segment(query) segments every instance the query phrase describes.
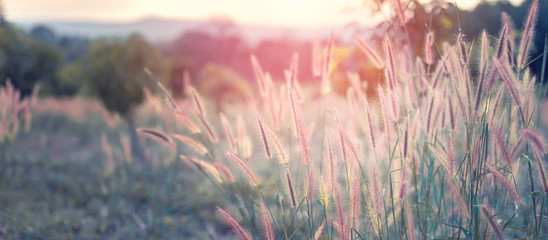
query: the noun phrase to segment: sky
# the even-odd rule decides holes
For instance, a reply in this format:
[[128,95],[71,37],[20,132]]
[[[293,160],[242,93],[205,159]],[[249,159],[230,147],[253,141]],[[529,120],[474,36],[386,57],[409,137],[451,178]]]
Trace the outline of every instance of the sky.
[[[214,16],[227,16],[237,23],[259,25],[267,25],[302,28],[314,28],[345,24],[354,21],[364,24],[371,20],[364,9],[359,7],[363,5],[364,0],[90,0],[3,0],[5,11],[9,21],[48,21],[55,20],[113,22],[128,22],[138,20],[147,17],[180,18],[206,20]],[[459,7],[465,9],[473,8],[480,0],[456,0]],[[523,0],[510,0],[515,4]],[[346,10],[355,7],[353,11]]]

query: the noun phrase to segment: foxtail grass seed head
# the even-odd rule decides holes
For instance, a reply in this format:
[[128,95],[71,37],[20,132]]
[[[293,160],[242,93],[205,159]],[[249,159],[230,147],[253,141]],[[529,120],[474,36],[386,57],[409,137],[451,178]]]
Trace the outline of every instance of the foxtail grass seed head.
[[319,38],[315,38],[313,45],[312,53],[313,67],[312,65],[313,71],[313,73],[315,77],[321,76],[321,57],[320,42]]
[[468,62],[468,54],[466,49],[466,45],[464,39],[463,40],[464,36],[461,31],[457,38],[460,51],[461,57],[461,59],[464,65],[466,65]]
[[479,114],[479,109],[481,102],[483,90],[484,81],[485,79],[485,75],[487,63],[485,60],[482,64],[482,66],[477,88],[475,104],[474,108],[474,112],[477,117]]
[[388,105],[387,100],[385,96],[383,88],[379,85],[377,89],[379,101],[381,108],[383,123],[383,125],[385,136],[387,142],[392,143],[392,137],[391,130],[392,132],[390,114],[388,109],[390,108]]
[[538,0],[535,0],[530,7],[528,15],[523,32],[518,55],[517,64],[518,69],[523,69],[528,59],[528,55],[530,46],[534,35],[534,30],[536,22],[536,18],[538,6]]
[[480,63],[487,63],[489,51],[490,50],[489,43],[489,39],[488,41],[486,30],[482,31],[481,41],[480,58]]
[[231,152],[227,151],[225,152],[227,156],[227,157],[233,161],[241,170],[247,177],[249,179],[250,185],[254,186],[258,186],[259,184],[259,179],[255,172],[250,168],[248,164],[235,154]]
[[330,200],[332,196],[331,192],[329,189],[330,181],[324,180],[326,179],[322,176],[320,176],[318,187],[318,199],[324,208],[326,209],[328,208],[330,204]]
[[452,98],[450,95],[448,98],[448,107],[450,119],[450,125],[452,130],[454,131],[455,129],[455,118],[456,116],[454,112],[454,108],[452,102]]
[[293,114],[294,126],[299,143],[300,150],[301,154],[301,159],[303,163],[307,165],[310,164],[310,152],[307,139],[302,125],[302,121],[300,113],[297,108],[295,101],[295,98],[293,94],[293,89],[289,84],[288,86],[288,91],[290,102],[292,113]]
[[431,128],[430,129],[431,125],[432,119],[432,114],[434,106],[435,100],[435,96],[432,96],[428,110],[427,119],[426,132],[429,133]]
[[513,184],[498,170],[494,167],[489,167],[490,172],[492,173],[495,178],[505,189],[512,197],[516,205],[520,205],[522,202],[521,198],[518,193],[517,190]]
[[275,240],[275,235],[270,219],[270,215],[264,202],[261,202],[261,212],[263,224],[264,232],[264,239],[269,240]]
[[227,139],[228,139],[229,145],[231,150],[235,152],[237,151],[237,147],[236,140],[235,140],[232,128],[226,117],[222,112],[220,115],[222,125]]
[[257,82],[258,83],[260,92],[262,96],[266,96],[268,93],[266,84],[265,79],[265,75],[260,64],[257,59],[254,55],[251,55],[251,61],[253,69]]
[[325,225],[326,221],[324,220],[320,226],[316,231],[314,235],[314,240],[319,240],[322,235]]
[[206,117],[206,113],[201,99],[195,88],[191,88],[192,97],[195,109],[200,117],[204,118]]
[[534,130],[530,128],[522,128],[521,131],[522,137],[532,144],[535,149],[538,153],[542,154],[546,153],[546,147],[545,142],[541,134]]
[[327,46],[325,59],[321,78],[322,83],[321,84],[322,89],[321,89],[323,94],[328,94],[331,89],[329,77],[330,72],[331,68],[330,67],[332,55],[332,51],[334,43],[334,31],[332,30],[331,32],[329,41]]
[[405,216],[406,214],[407,226],[407,237],[411,240],[416,240],[415,230],[413,218],[414,214],[412,212],[412,205],[408,202],[406,202],[405,211],[406,211]]
[[174,148],[174,144],[172,140],[166,135],[165,134],[155,130],[151,129],[142,128],[138,128],[136,131],[139,133],[151,138],[171,148]]
[[262,138],[265,150],[265,152],[268,158],[271,158],[271,154],[267,138],[265,131],[264,124],[260,116],[257,113],[257,119],[259,127],[259,128]]
[[424,62],[429,65],[431,65],[434,63],[432,47],[434,43],[434,32],[431,31],[427,33],[426,38],[424,50],[424,56],[425,54]]
[[503,235],[502,230],[500,227],[493,218],[495,217],[493,216],[491,216],[491,208],[484,204],[481,207],[482,212],[483,214],[487,219],[489,224],[495,233],[498,239],[500,240],[504,240],[504,236]]
[[243,227],[236,221],[234,217],[229,214],[228,212],[221,208],[217,206],[216,208],[219,215],[224,219],[225,223],[229,225],[236,233],[240,238],[242,240],[252,240],[252,239],[249,233],[245,231]]
[[378,167],[374,159],[370,159],[369,162],[369,186],[371,193],[371,199],[373,208],[373,212],[374,212],[376,216],[381,216],[381,215],[383,211],[383,203],[381,183],[380,175]]
[[334,188],[335,194],[335,199],[337,214],[337,222],[339,226],[340,230],[338,230],[339,238],[342,239],[346,239],[348,238],[347,231],[348,226],[347,225],[347,216],[345,212],[342,199],[341,186],[337,183]]
[[215,143],[218,142],[218,139],[213,128],[205,118],[203,115],[199,114],[197,114],[197,116],[200,121],[204,127],[205,127],[209,137],[210,137],[211,141]]
[[287,188],[288,192],[291,202],[292,206],[295,207],[297,206],[297,202],[295,189],[292,178],[290,172],[288,168],[285,169],[285,173]]
[[507,89],[510,94],[510,95],[514,102],[518,107],[522,107],[521,100],[516,84],[517,81],[514,74],[506,62],[502,63],[498,60],[500,59],[493,58],[493,60],[494,64],[501,76],[503,83]]
[[232,173],[228,167],[224,164],[220,162],[214,162],[213,164],[218,171],[222,174],[227,182],[231,183],[235,182],[235,179]]
[[353,36],[355,40],[358,44],[362,51],[364,52],[377,68],[381,69],[385,67],[384,66],[383,62],[384,62],[376,52],[376,51],[367,44],[360,39],[357,35],[353,35]]
[[180,124],[181,123],[184,126],[193,134],[200,133],[201,131],[200,129],[192,120],[182,113],[176,112],[178,113],[175,113],[176,118]]
[[185,144],[192,149],[201,155],[205,155],[208,151],[206,147],[200,143],[199,143],[192,139],[183,135],[177,134],[172,134],[173,137],[178,140]]
[[388,65],[386,77],[388,80],[390,90],[394,91],[396,84],[397,80],[396,79],[395,64],[394,53],[392,45],[390,38],[386,35],[384,39],[385,39],[384,44],[384,49],[387,62],[388,60]]
[[279,156],[280,162],[281,164],[286,166],[289,164],[289,160],[288,156],[285,151],[283,145],[281,141],[275,132],[266,125],[264,126],[269,135],[274,141],[275,146],[279,153],[280,157]]
[[506,36],[507,30],[507,25],[504,25],[499,36],[497,47],[496,58],[500,59],[501,58],[502,58],[503,53],[504,53],[506,41],[507,35]]

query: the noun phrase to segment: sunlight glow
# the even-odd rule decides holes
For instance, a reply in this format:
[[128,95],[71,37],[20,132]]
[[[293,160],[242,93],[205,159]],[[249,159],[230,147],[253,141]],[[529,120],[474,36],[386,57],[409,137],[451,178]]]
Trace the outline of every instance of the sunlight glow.
[[[154,1],[138,0],[95,0],[91,3],[83,0],[9,0],[4,3],[8,19],[16,21],[42,20],[99,21],[121,22],[134,21],[145,17],[180,18],[187,19],[206,20],[215,15],[223,15],[229,17],[238,23],[257,25],[271,25],[298,28],[306,28],[327,27],[337,25],[343,25],[355,21],[365,24],[372,24],[366,11],[360,10],[364,0],[282,0],[278,1],[260,0],[205,0],[201,1],[187,0],[158,0]],[[476,5],[481,0],[456,0],[460,8],[469,9]],[[514,4],[518,4],[524,0],[510,0]],[[431,0],[420,0],[425,3]],[[349,9],[356,9],[353,11],[345,11]]]

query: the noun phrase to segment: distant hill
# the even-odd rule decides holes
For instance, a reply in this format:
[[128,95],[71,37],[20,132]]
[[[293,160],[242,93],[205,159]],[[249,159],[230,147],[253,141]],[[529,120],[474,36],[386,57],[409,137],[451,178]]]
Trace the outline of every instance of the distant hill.
[[[214,23],[203,21],[180,19],[147,18],[137,21],[125,23],[75,22],[66,21],[26,22],[15,22],[16,25],[25,30],[29,30],[38,25],[45,25],[51,28],[59,35],[67,35],[78,36],[92,39],[107,36],[125,36],[136,32],[141,34],[151,42],[159,43],[173,40],[185,32],[189,31],[198,30],[214,34],[218,33],[218,28]],[[291,29],[287,28],[253,25],[235,25],[230,29],[230,33],[239,35],[251,44],[256,44],[262,40],[276,38],[290,38],[294,40],[312,40],[317,37],[324,38],[328,37],[332,28],[304,29]],[[335,27],[339,41],[349,40],[352,34],[351,29],[340,27]],[[348,32],[342,35],[341,31]]]

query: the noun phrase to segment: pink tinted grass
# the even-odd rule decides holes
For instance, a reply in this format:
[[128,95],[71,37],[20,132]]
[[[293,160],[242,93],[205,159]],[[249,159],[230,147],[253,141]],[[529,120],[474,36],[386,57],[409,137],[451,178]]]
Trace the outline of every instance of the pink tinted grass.
[[231,216],[228,212],[218,206],[216,208],[218,213],[224,220],[237,234],[242,240],[252,240],[251,236],[244,229],[235,219],[235,218]]
[[360,180],[360,175],[355,173],[353,181],[352,179],[351,194],[351,199],[350,203],[351,211],[351,216],[353,224],[352,223],[352,228],[357,228],[359,219],[361,205],[361,201]]
[[288,168],[286,168],[285,171],[286,181],[291,202],[292,206],[296,208],[297,204],[295,193],[296,195],[290,172]]
[[266,96],[268,94],[267,87],[265,81],[265,76],[260,64],[257,59],[254,55],[251,55],[251,61],[253,69],[257,82],[258,83],[260,92],[262,96]]
[[232,173],[228,167],[224,164],[220,162],[214,162],[213,164],[218,171],[224,176],[228,183],[229,182],[235,182],[235,179]]
[[406,210],[407,226],[407,238],[408,236],[410,240],[416,240],[414,223],[413,220],[413,215],[411,205],[409,202],[406,202],[405,210]]
[[270,219],[270,215],[269,215],[268,211],[264,202],[261,202],[261,211],[262,219],[264,230],[264,236],[266,240],[275,240],[275,236]]
[[137,132],[153,139],[162,144],[171,148],[175,148],[173,147],[175,146],[172,140],[166,135],[165,134],[158,131],[151,129],[143,128],[139,128],[135,130],[137,131]]
[[516,205],[521,205],[522,201],[514,185],[498,170],[494,167],[489,167],[490,172],[492,173],[495,178],[505,189],[512,197]]
[[435,100],[435,96],[432,96],[428,110],[427,118],[426,133],[429,133],[430,131],[431,124],[432,120],[432,113],[434,106]]
[[198,118],[204,127],[205,127],[208,134],[212,142],[218,142],[218,139],[212,127],[207,121],[204,116],[198,113],[199,114],[195,114],[199,117]]
[[388,67],[386,71],[387,72],[386,76],[389,84],[390,90],[394,91],[397,80],[396,79],[395,64],[394,53],[391,41],[389,37],[385,35],[384,48],[386,58],[388,62]]
[[501,151],[505,161],[506,161],[506,167],[511,170],[514,163],[514,162],[510,153],[508,149],[508,147],[504,141],[502,134],[499,128],[496,128],[494,125],[493,127],[493,131],[495,135],[495,140],[499,149],[499,151]]
[[178,140],[185,144],[201,155],[205,155],[208,151],[207,151],[206,147],[192,139],[188,137],[178,134],[172,134],[173,137]]
[[185,115],[182,113],[177,112],[176,114],[175,112],[176,119],[187,128],[191,131],[190,132],[194,134],[199,133],[201,132],[200,128],[191,120]]
[[313,43],[312,56],[313,63],[312,61],[313,66],[312,67],[314,76],[316,76],[316,77],[321,75],[321,62],[320,43],[318,38],[316,38]]
[[383,61],[376,52],[376,51],[360,39],[357,35],[353,35],[353,36],[355,40],[358,44],[361,49],[368,57],[373,63],[379,69],[384,67]]
[[507,25],[504,25],[499,36],[497,48],[496,55],[497,58],[501,58],[505,47],[506,39]]
[[380,175],[378,167],[375,161],[370,159],[369,162],[369,184],[371,191],[372,196],[371,197],[373,208],[375,215],[375,216],[380,217],[382,213],[383,209],[382,189]]
[[330,37],[329,41],[327,45],[327,50],[324,63],[322,74],[322,82],[323,80],[325,85],[325,81],[327,81],[330,68],[330,66],[332,55],[332,50],[334,42],[334,31],[331,31]]
[[427,33],[424,49],[424,56],[425,54],[424,62],[429,65],[433,64],[433,57],[432,46],[434,43],[434,33],[431,31]]
[[323,232],[325,225],[326,221],[324,220],[320,226],[316,231],[314,235],[314,240],[319,240]]
[[335,190],[335,200],[337,213],[338,223],[340,225],[339,236],[342,239],[346,239],[348,238],[347,229],[348,228],[347,223],[346,213],[345,213],[342,200],[341,187],[338,183],[334,186]]
[[197,89],[191,88],[191,92],[194,105],[197,112],[199,116],[200,116],[205,119],[206,113],[204,109],[202,101],[199,95],[196,90]]
[[521,136],[532,144],[535,148],[538,153],[545,154],[546,150],[545,142],[542,136],[536,131],[530,128],[525,128],[521,129]]
[[292,87],[288,84],[288,93],[290,101],[292,114],[293,114],[294,125],[296,133],[296,135],[299,141],[302,162],[305,164],[309,164],[310,162],[310,152],[307,139],[306,138],[303,128],[302,124],[302,120],[296,106]]
[[452,102],[452,98],[450,95],[448,98],[448,107],[450,119],[450,125],[452,130],[455,130],[455,115],[453,106]]
[[229,143],[230,149],[235,152],[237,151],[237,147],[232,128],[230,124],[227,119],[223,113],[220,114],[221,120],[221,121],[224,131]]
[[536,21],[537,10],[538,6],[538,0],[535,0],[531,6],[528,15],[523,32],[522,37],[520,44],[519,55],[518,54],[517,65],[518,69],[522,69],[526,63],[528,56],[529,49],[534,35],[534,29]]
[[516,80],[514,75],[512,71],[506,62],[502,63],[497,58],[493,58],[493,61],[495,66],[500,74],[503,81],[503,83],[506,87],[510,94],[510,95],[517,106],[522,107],[521,100],[516,85],[515,85],[517,81]]
[[241,170],[246,175],[249,180],[250,184],[253,186],[258,186],[259,184],[259,179],[255,173],[249,166],[248,164],[235,154],[229,151],[225,152],[229,159],[231,159]]
[[308,169],[306,181],[307,183],[307,196],[309,201],[310,201],[311,203],[315,196],[315,185],[314,181],[315,177],[315,171],[314,166],[315,165],[311,164],[309,166],[308,164]]
[[466,45],[464,39],[463,40],[464,36],[461,31],[457,37],[457,40],[461,55],[461,58],[464,65],[466,65],[468,62],[468,56],[466,48]]
[[500,227],[493,219],[494,216],[490,216],[491,214],[491,209],[485,204],[481,206],[481,209],[483,214],[488,220],[488,222],[491,227],[499,240],[503,240],[504,239],[501,228]]
[[383,120],[383,126],[384,128],[386,141],[390,143],[392,142],[391,131],[392,131],[391,126],[390,114],[388,109],[389,107],[386,98],[384,94],[384,91],[380,85],[379,85],[377,89],[378,93],[379,103],[381,107],[382,116]]
[[271,158],[271,154],[267,138],[264,126],[263,126],[264,124],[261,118],[257,112],[257,119],[259,127],[260,132],[262,137],[263,143],[265,150],[265,152],[268,158]]
[[401,25],[405,25],[405,18],[403,8],[401,1],[402,0],[396,0],[397,6],[398,17]]

